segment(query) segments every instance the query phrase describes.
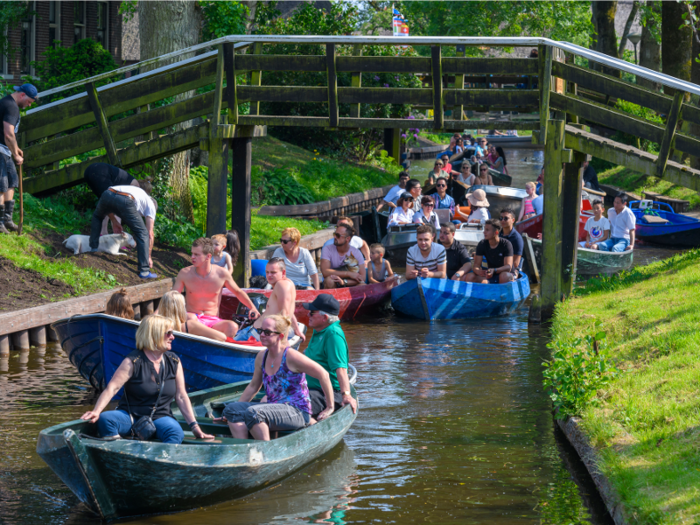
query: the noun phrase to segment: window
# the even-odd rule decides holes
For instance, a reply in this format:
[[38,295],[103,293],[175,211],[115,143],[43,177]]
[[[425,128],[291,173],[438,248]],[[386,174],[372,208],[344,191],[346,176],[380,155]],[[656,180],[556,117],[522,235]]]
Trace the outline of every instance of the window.
[[108,47],[109,46],[108,37],[109,32],[108,17],[109,7],[107,2],[97,2],[97,26],[96,39],[102,46],[105,50],[109,50]]
[[61,40],[60,29],[60,3],[57,1],[49,1],[49,45],[54,47],[58,45],[53,42]]
[[86,37],[86,2],[82,1],[74,1],[74,34],[73,45]]
[[[35,36],[34,32],[35,28],[35,16],[32,13],[21,22],[20,46],[20,75],[32,75],[32,68],[31,63],[35,58]],[[34,12],[34,7],[32,4],[30,11],[30,13]]]

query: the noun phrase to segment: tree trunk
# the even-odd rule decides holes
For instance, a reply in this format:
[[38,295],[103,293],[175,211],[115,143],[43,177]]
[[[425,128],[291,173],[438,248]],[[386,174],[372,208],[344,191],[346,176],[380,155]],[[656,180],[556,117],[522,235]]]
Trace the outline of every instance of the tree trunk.
[[[618,53],[617,39],[615,29],[615,17],[617,9],[617,1],[595,1],[591,2],[592,10],[592,18],[596,34],[593,40],[593,49],[610,56],[614,58],[619,58]],[[620,78],[620,71],[613,68],[604,67],[592,61],[592,69]]]
[[[657,39],[657,35],[660,29],[655,18],[649,17],[643,25],[642,29],[640,45],[640,54],[639,58],[641,66],[654,71],[661,72],[661,47]],[[636,82],[640,85],[658,91],[662,88],[660,84],[643,78],[638,77]],[[651,0],[647,0],[647,9],[652,10],[657,13],[661,12],[657,1]]]
[[248,8],[248,14],[246,17],[246,21],[245,30],[246,34],[251,34],[251,31],[255,28],[253,27],[256,13],[257,0],[242,0],[240,3]]
[[[202,15],[197,3],[189,0],[147,1],[141,0],[138,5],[141,61],[199,44],[202,24]],[[193,206],[189,185],[189,164],[190,151],[173,155],[172,169],[170,183],[174,200],[179,203],[186,218],[194,222]],[[194,90],[175,96],[175,102],[185,100],[195,95]],[[175,126],[176,130],[186,129],[192,123],[184,122]],[[176,61],[190,58],[193,54],[187,54],[179,57]],[[160,67],[167,64],[159,64]]]
[[[662,3],[661,9],[662,15],[662,38],[661,53],[663,73],[687,81],[691,81],[691,74],[692,30],[690,26],[684,25],[683,14],[687,14],[687,9],[684,3],[671,1]],[[672,96],[676,93],[672,88],[665,87],[664,92]],[[688,102],[690,96],[686,93]]]
[[624,50],[633,24],[639,10],[640,1],[634,1],[633,3],[624,28],[623,33],[620,38],[618,49],[618,56],[623,59],[624,55]]

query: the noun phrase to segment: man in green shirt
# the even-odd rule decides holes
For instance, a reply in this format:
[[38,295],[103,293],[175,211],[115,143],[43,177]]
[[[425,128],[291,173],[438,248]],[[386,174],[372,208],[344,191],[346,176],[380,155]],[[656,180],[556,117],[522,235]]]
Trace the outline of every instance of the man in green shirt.
[[[303,303],[303,307],[309,311],[309,326],[314,329],[313,334],[305,351],[305,355],[319,364],[329,373],[334,393],[336,411],[349,403],[352,408],[354,414],[357,409],[357,402],[351,395],[348,373],[348,346],[338,318],[340,306],[337,300],[331,294],[319,294],[312,303]],[[312,413],[313,418],[326,408],[326,400],[320,384],[316,379],[307,375],[307,382],[311,401]]]

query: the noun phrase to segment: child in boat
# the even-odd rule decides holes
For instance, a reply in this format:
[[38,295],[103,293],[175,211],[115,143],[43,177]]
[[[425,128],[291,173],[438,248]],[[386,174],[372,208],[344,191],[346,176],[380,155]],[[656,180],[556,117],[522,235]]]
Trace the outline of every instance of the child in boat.
[[519,216],[517,222],[528,219],[532,217],[537,216],[532,202],[537,196],[536,189],[536,184],[533,182],[527,182],[525,185],[525,189],[527,193],[527,197],[524,198],[522,204]]
[[370,254],[371,262],[368,269],[368,281],[370,284],[383,282],[388,278],[392,277],[394,274],[389,261],[384,259],[385,249],[383,245],[378,243],[370,245]]
[[586,223],[585,228],[587,235],[586,241],[582,241],[579,243],[581,247],[592,249],[598,249],[598,243],[605,241],[609,238],[611,226],[609,220],[603,216],[604,210],[603,202],[599,199],[595,199],[592,204],[592,209],[594,216],[588,219]]
[[226,247],[226,236],[223,234],[212,235],[212,241],[214,249],[214,253],[211,259],[211,264],[219,266],[228,270],[231,275],[233,271],[233,266],[230,255],[224,251]]
[[105,314],[126,319],[133,320],[134,318],[134,312],[126,290],[127,289],[123,288],[121,290],[113,294],[109,300],[106,306]]

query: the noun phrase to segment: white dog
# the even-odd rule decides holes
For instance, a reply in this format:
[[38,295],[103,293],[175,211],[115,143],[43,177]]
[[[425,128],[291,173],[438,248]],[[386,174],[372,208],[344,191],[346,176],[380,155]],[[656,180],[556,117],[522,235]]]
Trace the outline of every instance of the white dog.
[[[127,255],[118,251],[123,246],[127,246],[133,248],[137,246],[131,234],[124,232],[120,234],[111,234],[100,237],[97,251],[108,253],[115,255]],[[88,252],[91,250],[89,242],[90,237],[87,235],[73,235],[63,242],[66,248],[74,250],[75,255]]]

